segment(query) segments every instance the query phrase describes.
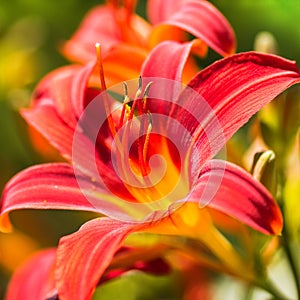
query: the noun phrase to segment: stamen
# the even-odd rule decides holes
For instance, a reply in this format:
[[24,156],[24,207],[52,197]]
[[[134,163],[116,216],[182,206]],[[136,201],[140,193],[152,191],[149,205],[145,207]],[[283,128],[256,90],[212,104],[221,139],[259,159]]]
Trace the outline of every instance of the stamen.
[[[148,83],[143,93],[142,85],[143,83],[141,76],[138,82],[138,86],[136,92],[134,100],[132,101],[128,94],[128,88],[127,83],[123,83],[124,92],[124,96],[123,105],[119,125],[119,129],[123,126],[125,126],[121,141],[122,141],[122,145],[127,145],[128,141],[129,133],[131,129],[131,121],[134,115],[136,108],[138,108],[138,112],[142,112],[137,114],[140,116],[139,137],[137,143],[139,167],[140,171],[147,186],[151,186],[151,182],[147,176],[149,169],[147,162],[147,152],[149,147],[150,135],[152,128],[152,117],[150,112],[146,113],[145,112],[144,108],[146,104],[146,99],[149,94],[149,90],[152,83]],[[126,146],[121,150],[124,158],[129,157],[129,150]],[[143,94],[143,100],[138,98]],[[122,159],[122,162],[126,164],[125,160]],[[125,165],[121,167],[125,169]]]
[[[140,75],[138,83],[138,88],[135,95],[130,112],[129,117],[128,115],[128,120],[132,120],[133,116],[137,103],[142,92],[142,78]],[[138,110],[139,114],[143,114],[142,113],[140,106],[139,105]]]
[[[138,142],[138,153],[139,161],[141,168],[142,175],[144,176],[146,175],[149,168],[148,169],[147,160],[147,154],[150,136],[150,134],[152,130],[152,118],[150,113],[148,111],[147,116],[148,122],[146,120],[146,115],[144,114],[143,113],[142,118],[140,126],[140,131],[139,135],[141,138],[145,135],[143,143],[142,144],[140,139]],[[146,124],[148,123],[148,127]],[[145,132],[146,130],[146,134],[144,134]]]
[[142,77],[140,76],[139,75],[138,86],[135,96],[135,99],[138,99],[140,96],[142,92]]
[[142,97],[148,97],[151,85],[153,84],[152,80],[151,82],[149,82],[146,86],[144,90],[144,96]]
[[151,85],[153,84],[153,82],[149,82],[146,86],[144,91],[143,100],[143,111],[145,111],[146,107],[147,98],[148,98]]
[[153,125],[152,121],[152,117],[150,112],[147,113],[148,119],[148,124],[149,122],[146,135],[145,140],[143,147],[143,158],[144,162],[146,162],[147,156],[148,145],[149,145],[150,134],[152,130]]
[[128,95],[128,86],[126,82],[123,82],[124,93],[124,97],[122,109],[120,118],[119,123],[118,129],[120,129],[123,125],[125,113],[126,110],[126,116],[128,112],[127,102],[128,104],[130,100],[130,99]]
[[138,115],[142,115],[143,113],[143,109],[141,101],[139,101],[141,99],[139,99],[142,93],[142,87],[143,81],[142,83],[142,78],[143,77],[139,76],[138,88],[136,92],[135,99],[135,100],[139,102],[138,103],[137,109],[138,111]]
[[101,52],[101,47],[99,43],[98,43],[95,44],[97,57],[97,63],[101,85],[101,90],[104,91],[104,105],[110,130],[113,136],[117,135],[116,134],[116,130],[115,125],[110,112],[109,105],[109,100],[106,91],[106,86],[104,74],[102,59]]
[[99,70],[99,74],[101,85],[101,87],[102,91],[106,91],[106,85],[104,75],[103,65],[101,51],[101,45],[98,43],[95,44],[96,49],[97,59],[97,65]]
[[129,101],[128,90],[128,86],[126,82],[123,82],[124,92],[125,97],[124,98],[124,103],[127,103]]

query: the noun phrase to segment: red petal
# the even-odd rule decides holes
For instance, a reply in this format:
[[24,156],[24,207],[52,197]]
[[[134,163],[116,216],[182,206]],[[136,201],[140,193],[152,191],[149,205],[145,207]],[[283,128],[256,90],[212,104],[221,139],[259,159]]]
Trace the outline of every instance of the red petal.
[[74,117],[72,106],[70,99],[70,91],[74,73],[80,70],[80,67],[74,65],[60,68],[51,72],[40,81],[34,92],[32,102],[32,106],[40,105],[42,103],[46,103],[55,105],[58,112],[66,123],[76,124],[75,115]]
[[[99,285],[133,270],[137,270],[145,272],[150,274],[159,276],[162,275],[168,275],[171,271],[171,267],[167,261],[160,257],[162,250],[158,251],[155,247],[151,248],[147,247],[131,248],[123,246],[115,254],[112,264],[109,267],[98,283]],[[119,261],[121,256],[121,262]]]
[[218,119],[222,126],[227,139],[243,125],[254,114],[265,105],[290,86],[300,81],[300,72],[295,63],[295,62],[273,55],[251,52],[239,54],[226,58],[215,63],[202,71],[190,82],[189,86],[196,90],[208,103],[217,115]]
[[182,44],[174,42],[169,41],[165,41],[157,45],[150,53],[144,63],[141,72],[141,77],[156,77],[165,78],[182,82],[182,76],[183,70],[192,49],[194,42],[186,43]]
[[[110,162],[102,160],[99,156],[105,152],[107,145],[101,144],[97,144],[93,139],[97,133],[99,128],[99,124],[98,120],[101,113],[104,114],[103,103],[98,99],[92,107],[86,111],[87,120],[83,118],[75,129],[71,124],[66,123],[57,111],[53,99],[41,96],[41,100],[37,100],[36,105],[33,109],[22,110],[23,117],[42,134],[67,160],[71,161],[76,168],[76,173],[84,174],[91,181],[98,181],[98,185],[100,184],[99,175],[108,188],[103,189],[99,195],[99,199],[96,201],[99,211],[103,208],[107,214],[107,209],[113,209],[108,201],[99,201],[102,196],[110,192],[110,197],[115,193],[125,197],[125,199],[132,198],[119,177],[117,176]],[[74,104],[78,110],[76,114],[86,105],[85,101],[88,97],[82,97],[85,88],[85,84],[77,81],[80,79],[84,80],[90,71],[90,67],[86,67],[75,74],[70,93]],[[95,152],[95,146],[97,146],[97,152]],[[92,187],[91,193],[95,192]],[[47,88],[43,90],[47,91]]]
[[83,62],[95,60],[96,55],[95,46],[96,42],[101,44],[101,51],[104,59],[111,49],[122,43],[126,43],[143,47],[145,46],[148,39],[150,28],[149,24],[144,20],[136,15],[132,14],[128,20],[126,16],[129,13],[124,9],[117,9],[107,5],[103,5],[94,8],[87,14],[79,28],[72,38],[66,43],[63,49],[64,54],[72,60]]
[[72,140],[75,128],[79,117],[83,109],[87,86],[88,77],[94,68],[94,64],[89,64],[84,67],[74,66],[63,67],[56,70],[44,77],[35,90],[31,108],[22,110],[21,112],[26,121],[30,124],[50,142],[65,158],[70,159],[72,146]]
[[138,78],[140,74],[141,67],[148,53],[148,49],[143,48],[125,43],[119,43],[118,46],[113,48],[105,57],[103,61],[103,65],[105,76],[107,86],[112,86],[126,80]]
[[114,255],[121,245],[123,241],[129,233],[140,227],[142,225],[135,225],[118,222],[105,218],[100,219],[95,219],[86,223],[76,233],[62,238],[60,241],[57,253],[57,266],[56,275],[58,294],[63,299],[83,300],[90,299],[93,292],[104,272],[111,262]]
[[[88,90],[87,88],[90,77],[95,68],[95,60],[88,63],[81,68],[78,72],[74,73],[74,75],[71,87],[70,94],[70,98],[72,103],[73,111],[78,119],[81,115],[84,109],[86,104],[85,101],[87,96]],[[95,98],[95,92],[96,92],[100,93],[97,90],[93,91],[93,95]]]
[[5,300],[19,300],[46,299],[52,296],[55,292],[55,284],[53,276],[53,268],[55,260],[55,249],[48,249],[35,254],[20,267],[13,276],[10,282],[6,296]]
[[264,186],[254,179],[251,175],[241,168],[231,163],[220,160],[210,160],[201,171],[198,181],[190,195],[188,201],[198,202],[200,206],[208,206],[218,210],[248,225],[257,230],[267,234],[280,234],[283,224],[282,216],[279,208],[270,194]]
[[197,74],[189,84],[193,90],[186,89],[182,94],[178,102],[181,108],[172,110],[170,117],[182,123],[193,136],[201,152],[200,159],[204,162],[211,158],[219,151],[226,141],[260,109],[265,105],[290,86],[300,81],[300,73],[294,62],[282,58],[277,56],[251,52],[234,55],[216,62]]
[[[195,42],[183,43],[183,44],[171,41],[166,41],[157,45],[150,53],[144,63],[141,71],[141,75],[144,81],[150,81],[153,83],[150,91],[151,98],[154,94],[154,98],[158,100],[150,99],[147,102],[147,108],[153,113],[163,113],[168,115],[170,111],[170,107],[172,103],[172,99],[177,99],[182,89],[182,79],[183,71]],[[161,81],[161,78],[165,78],[170,80]],[[170,100],[168,101],[160,101],[162,100]]]
[[[34,99],[34,107],[30,109],[25,109],[21,112],[26,121],[45,137],[60,153],[64,157],[71,162],[74,151],[73,147],[76,147],[76,155],[82,157],[74,163],[76,163],[76,169],[80,169],[83,173],[92,178],[96,178],[98,174],[92,171],[90,167],[94,162],[94,151],[95,146],[88,135],[84,132],[86,128],[80,128],[76,119],[81,115],[84,108],[95,95],[94,90],[87,88],[87,81],[90,74],[94,67],[94,63],[92,62],[71,74],[67,72],[61,74],[59,70],[45,78],[38,87],[36,91],[36,96]],[[113,170],[96,156],[95,160],[99,168],[111,182],[120,185],[120,180],[114,175]],[[88,122],[85,120],[82,125],[87,125],[89,122],[97,125],[97,110],[91,117],[95,116],[95,121],[93,118]],[[55,89],[56,85],[60,92],[65,86],[66,91],[63,98],[60,93],[55,95]],[[103,103],[96,101],[100,112],[103,107]],[[72,121],[68,119],[70,114],[74,115]],[[75,133],[76,133],[76,145],[73,145]],[[65,107],[59,104],[64,102]],[[66,85],[65,78],[69,84]],[[94,131],[99,129],[94,127]],[[105,149],[104,145],[100,145]],[[71,76],[66,78],[65,76]]]
[[147,6],[147,10],[148,16],[150,20],[153,25],[156,25],[166,20],[173,14],[179,10],[179,8],[185,4],[186,0],[176,0],[178,1],[170,0],[163,0],[165,1],[159,0],[149,0]]
[[39,105],[48,105],[53,104],[60,118],[71,127],[75,127],[78,119],[80,116],[84,107],[84,100],[89,78],[95,67],[95,62],[91,62],[83,67],[76,65],[72,65],[59,68],[51,72],[43,78],[34,91],[34,95],[32,101],[32,109]]
[[121,41],[121,36],[120,29],[117,22],[116,22],[114,10],[111,6],[99,6],[91,10],[84,19],[80,26],[78,30],[74,35],[71,40],[66,43],[63,49],[64,54],[68,57],[77,61],[88,61],[95,60],[96,53],[95,48],[95,43],[101,43],[101,48],[104,53],[108,52],[112,47]]
[[201,40],[217,52],[225,56],[234,53],[235,49],[235,38],[234,33],[230,25],[225,18],[212,4],[207,1],[201,0],[187,0],[175,1],[150,0],[148,6],[148,12],[152,23],[158,25],[152,34],[156,40],[155,34],[159,33],[160,27],[165,25],[169,25],[177,27],[193,35]]
[[25,120],[44,136],[66,159],[71,160],[72,150],[72,146],[74,131],[74,129],[68,126],[59,116],[53,104],[48,105],[42,104],[44,105],[39,105],[33,109],[24,109],[21,113]]
[[[92,170],[94,155],[94,146],[89,138],[83,132],[79,132],[79,127],[75,132],[75,129],[68,126],[58,115],[53,105],[47,105],[43,103],[43,105],[39,105],[33,109],[27,109],[22,111],[22,114],[26,121],[38,130],[66,159],[70,161],[72,160],[74,136],[76,131],[76,155],[81,158],[76,160],[76,170],[80,170],[85,174],[91,178],[97,178],[98,175],[97,170]],[[120,184],[119,178],[115,178],[112,170],[96,156],[95,160],[98,165],[99,163],[99,169],[102,170],[106,177],[110,179],[112,183]],[[97,122],[92,120],[91,120],[93,122]]]
[[[90,211],[97,211],[94,207],[86,198],[82,193],[77,182],[78,177],[76,178],[72,168],[70,165],[61,163],[38,165],[27,169],[19,173],[9,181],[4,190],[1,201],[1,220],[3,230],[8,229],[9,224],[5,224],[7,215],[11,211],[19,209],[31,208],[36,209],[66,209]],[[94,189],[90,188],[96,184],[92,182],[89,177],[82,176],[80,180],[86,184],[86,188],[90,190],[96,190]]]

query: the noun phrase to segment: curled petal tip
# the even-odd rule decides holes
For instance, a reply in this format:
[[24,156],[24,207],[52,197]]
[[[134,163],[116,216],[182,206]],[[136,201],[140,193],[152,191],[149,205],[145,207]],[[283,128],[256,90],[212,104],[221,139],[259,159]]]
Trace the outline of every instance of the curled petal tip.
[[184,1],[168,1],[154,0],[148,2],[148,13],[151,21],[158,27],[167,25],[188,33],[203,41],[210,47],[221,55],[226,56],[233,54],[235,52],[236,42],[235,34],[231,26],[219,10],[208,1],[201,0],[201,1],[192,0]]
[[274,235],[281,235],[283,227],[283,217],[281,212],[279,208],[280,207],[276,207],[276,211],[277,210],[274,214],[275,214],[277,218],[274,217],[274,220],[271,222],[270,227],[271,230],[270,230],[269,234]]

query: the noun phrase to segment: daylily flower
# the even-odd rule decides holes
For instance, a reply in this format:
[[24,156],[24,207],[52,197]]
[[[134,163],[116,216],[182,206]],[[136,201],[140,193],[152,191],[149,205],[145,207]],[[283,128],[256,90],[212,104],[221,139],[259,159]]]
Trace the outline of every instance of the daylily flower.
[[[224,57],[235,52],[235,37],[231,27],[223,15],[210,3],[204,0],[178,0],[174,1],[156,0],[147,1],[147,11],[150,23],[135,14],[134,10],[136,1],[129,0],[119,1],[107,1],[107,5],[101,5],[94,8],[87,14],[78,30],[69,41],[67,41],[62,50],[65,55],[73,61],[84,63],[94,60],[94,48],[96,43],[100,43],[102,47],[103,65],[106,75],[107,86],[126,80],[138,77],[143,63],[151,49],[160,42],[167,40],[186,41],[190,35],[195,37],[193,49],[194,54],[202,56],[207,52],[207,45]],[[184,74],[186,80],[191,79],[198,69],[191,59],[187,65]]]
[[[113,0],[104,5],[100,5],[94,8],[87,14],[80,27],[71,39],[66,42],[62,50],[66,57],[73,61],[84,63],[95,60],[95,44],[100,43],[106,77],[106,82],[108,86],[130,79],[138,77],[143,63],[153,47],[162,41],[167,40],[186,41],[190,35],[195,36],[192,49],[193,54],[203,56],[207,51],[207,45],[223,56],[235,53],[235,38],[232,28],[223,15],[208,1],[200,0],[182,0],[170,1],[152,0],[148,1],[148,14],[150,23],[135,14],[134,9],[137,1],[133,0],[117,1]],[[30,135],[34,146],[43,157],[57,160],[56,152],[31,128]],[[188,82],[199,69],[191,54],[189,59],[185,66],[183,74],[183,81]]]
[[[190,254],[214,267],[222,266],[225,270],[248,280],[254,280],[249,262],[244,261],[214,225],[214,211],[230,216],[259,231],[268,234],[280,234],[282,227],[282,218],[279,208],[268,191],[246,171],[231,163],[212,159],[230,137],[254,114],[277,95],[290,86],[300,81],[300,73],[294,62],[276,56],[251,52],[231,56],[213,64],[197,74],[185,89],[179,80],[193,43],[179,44],[171,41],[161,43],[154,49],[143,65],[142,78],[146,81],[149,76],[154,83],[143,94],[137,93],[137,99],[129,101],[130,93],[125,92],[124,104],[107,117],[98,134],[97,117],[120,103],[113,100],[114,90],[109,91],[100,102],[96,100],[99,110],[93,110],[93,118],[85,119],[90,115],[85,113],[93,102],[93,98],[99,93],[97,89],[88,86],[89,78],[94,69],[93,63],[83,67],[74,66],[63,68],[48,75],[37,87],[32,107],[22,112],[27,121],[45,136],[69,162],[39,165],[20,172],[8,183],[4,191],[1,204],[1,229],[9,230],[8,212],[23,208],[84,210],[107,214],[115,219],[104,217],[92,220],[83,225],[77,232],[61,239],[57,252],[56,285],[60,299],[88,299],[117,251],[129,235],[142,232],[173,236],[179,246],[182,240],[176,236],[183,236],[205,245],[212,255],[202,258],[196,245],[187,248]],[[152,165],[150,156],[160,155],[165,159],[166,172],[162,179],[151,186],[131,186],[118,175],[140,178],[149,174],[149,163],[158,173],[162,166],[159,161]],[[176,192],[169,200],[167,208],[154,210],[157,198],[166,196],[174,187]],[[158,136],[155,130],[171,135],[178,132],[177,145],[172,144],[167,135]],[[164,85],[160,87],[159,82],[173,82],[170,89]],[[164,101],[166,96],[175,97],[176,102]],[[156,117],[159,113],[166,122],[162,124]],[[123,172],[129,164],[132,173]],[[214,129],[218,124],[223,132]],[[182,127],[186,128],[190,135],[186,135]],[[102,177],[95,173],[95,165]],[[138,221],[132,218],[137,216],[142,218]],[[133,138],[141,132],[140,138]],[[137,204],[135,211],[132,204]],[[150,176],[150,181],[156,178]]]

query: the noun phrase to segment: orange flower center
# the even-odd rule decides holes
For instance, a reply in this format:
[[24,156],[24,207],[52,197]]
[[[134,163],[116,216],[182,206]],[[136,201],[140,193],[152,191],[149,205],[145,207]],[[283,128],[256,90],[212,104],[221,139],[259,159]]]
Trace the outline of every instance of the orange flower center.
[[[107,92],[103,99],[106,103],[104,105],[107,117],[107,122],[112,139],[108,142],[111,143],[111,155],[113,167],[116,174],[120,179],[132,197],[125,200],[137,203],[147,203],[160,202],[163,204],[155,206],[155,210],[166,210],[171,204],[180,199],[184,199],[190,189],[188,177],[187,159],[182,160],[179,152],[174,143],[169,139],[165,129],[166,125],[161,122],[155,123],[152,118],[153,116],[149,110],[147,104],[149,91],[151,88],[151,81],[143,90],[143,85],[142,78],[139,78],[138,85],[135,95],[129,97],[127,84],[123,83],[124,92],[123,103],[120,107],[117,114],[111,112],[111,90]],[[100,46],[97,44],[98,62],[102,90],[106,90],[100,52]],[[117,100],[112,102],[119,103]]]

